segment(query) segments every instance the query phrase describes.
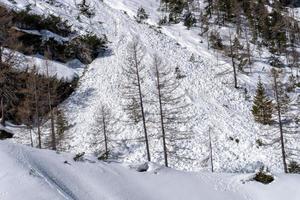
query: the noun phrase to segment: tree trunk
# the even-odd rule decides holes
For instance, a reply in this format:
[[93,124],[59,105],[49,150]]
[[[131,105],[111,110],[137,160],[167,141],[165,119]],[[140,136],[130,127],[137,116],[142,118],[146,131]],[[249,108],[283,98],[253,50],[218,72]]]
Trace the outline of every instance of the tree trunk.
[[4,98],[2,95],[1,100],[1,123],[0,121],[1,125],[3,125],[4,127],[5,123],[5,118],[4,103]]
[[161,128],[162,132],[163,146],[164,154],[165,166],[168,167],[168,157],[166,143],[166,139],[164,123],[164,117],[162,104],[161,95],[160,81],[159,72],[157,64],[156,65],[156,70],[157,86],[158,94],[159,104],[160,114]]
[[47,87],[48,100],[48,104],[50,112],[51,134],[51,144],[52,150],[56,150],[56,139],[55,130],[54,119],[54,115],[52,105],[51,92],[49,76],[48,67],[48,63],[46,63],[47,77],[48,80]]
[[35,108],[36,116],[37,124],[38,140],[38,148],[42,149],[41,148],[41,137],[40,122],[39,109],[39,105],[38,101],[39,102],[38,96],[37,79],[35,74],[34,76],[34,88]]
[[231,37],[231,32],[230,34],[230,46],[231,56],[233,69],[234,79],[234,86],[237,90],[238,87],[237,80],[237,75],[235,63],[234,58],[233,51],[233,47]]
[[106,121],[104,120],[106,120],[104,115],[104,111],[101,113],[103,114],[102,118],[103,126],[103,130],[105,145],[105,154],[107,160],[108,157],[108,144],[106,130]]
[[33,147],[33,143],[32,132],[32,128],[30,127],[29,129],[30,133],[30,137],[31,147]]
[[211,142],[211,131],[210,133],[211,129],[210,127],[209,130],[209,141],[210,155],[211,170],[211,172],[214,172],[213,157],[212,140]]
[[142,95],[141,84],[139,70],[139,66],[137,57],[136,53],[138,52],[134,52],[135,65],[137,80],[138,84],[139,96],[141,110],[143,125],[146,146],[147,158],[148,161],[151,161],[149,146],[147,130],[146,126],[146,122],[144,108],[143,99]]
[[286,173],[288,173],[286,159],[285,145],[284,142],[283,129],[281,115],[281,106],[279,98],[278,93],[277,78],[275,74],[274,75],[274,88],[275,96],[277,104],[278,119],[279,123],[280,135],[281,147],[283,163],[284,171]]

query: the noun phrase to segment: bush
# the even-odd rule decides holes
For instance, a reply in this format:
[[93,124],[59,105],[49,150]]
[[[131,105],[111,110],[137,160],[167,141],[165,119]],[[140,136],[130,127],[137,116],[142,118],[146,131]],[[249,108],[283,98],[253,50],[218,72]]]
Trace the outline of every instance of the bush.
[[13,13],[13,22],[18,28],[25,29],[44,30],[42,29],[48,30],[57,34],[65,37],[70,35],[72,33],[71,26],[68,25],[67,21],[64,21],[59,17],[52,15],[47,16],[47,17],[31,13],[30,14],[28,10],[21,10],[23,11]]
[[92,9],[90,5],[86,3],[86,0],[81,0],[83,1],[79,4],[78,5],[79,9],[81,14],[89,18],[93,17],[95,14],[93,7]]
[[274,177],[269,173],[268,173],[266,169],[265,171],[263,166],[259,171],[259,172],[256,173],[253,179],[258,182],[265,184],[268,184],[274,181]]
[[160,26],[163,25],[167,24],[168,22],[167,16],[164,16],[164,17],[160,19],[158,23]]
[[263,144],[263,143],[261,139],[257,139],[256,142],[256,143],[259,147],[264,145]]
[[137,12],[137,20],[138,22],[142,22],[144,20],[148,19],[149,16],[148,15],[143,7],[140,7]]
[[79,161],[83,161],[84,159],[85,152],[80,153],[76,154],[74,158],[72,159],[76,162]]
[[98,55],[100,51],[105,49],[106,48],[105,44],[107,43],[107,39],[105,35],[101,38],[96,35],[87,34],[89,35],[80,36],[71,41],[71,43],[68,47],[68,52],[72,53],[70,54],[75,54],[75,57],[85,64],[91,63]]
[[288,166],[288,172],[291,173],[295,173],[300,174],[300,164],[299,164],[295,161],[291,161]]
[[184,22],[184,27],[185,25],[188,29],[195,25],[197,21],[193,14],[190,12],[189,12],[185,15]]
[[219,33],[216,31],[212,31],[210,34],[209,39],[210,45],[211,43],[212,48],[222,50],[224,48],[224,44],[223,46],[222,40]]
[[281,68],[284,67],[284,63],[280,60],[281,59],[275,56],[273,54],[269,59],[268,63],[272,66],[277,68]]
[[109,152],[110,153],[109,151],[106,155],[105,151],[104,153],[100,154],[97,159],[103,161],[107,160],[109,156]]

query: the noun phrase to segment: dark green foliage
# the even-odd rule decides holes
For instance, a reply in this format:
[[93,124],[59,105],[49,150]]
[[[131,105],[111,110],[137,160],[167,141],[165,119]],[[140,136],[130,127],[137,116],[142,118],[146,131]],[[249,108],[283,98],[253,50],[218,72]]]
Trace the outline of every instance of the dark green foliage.
[[186,77],[187,76],[183,74],[178,65],[175,69],[176,80],[177,79],[182,79]]
[[91,8],[90,4],[87,4],[86,0],[82,0],[82,1],[79,5],[78,3],[78,7],[79,9],[81,14],[89,18],[93,17],[95,15],[94,10],[95,9]]
[[159,20],[158,24],[160,25],[164,25],[168,23],[168,21],[167,16],[165,16]]
[[73,159],[75,162],[80,161],[84,161],[84,158],[85,152],[81,152],[81,153],[76,154]]
[[212,48],[221,50],[225,47],[224,46],[222,42],[222,40],[219,33],[217,31],[213,31],[210,33],[209,40],[210,44]]
[[261,139],[257,139],[256,142],[256,143],[259,147],[264,145],[263,144],[263,143]]
[[97,159],[103,161],[107,160],[108,158],[109,153],[110,154],[109,150],[106,154],[106,152],[102,153],[100,156],[99,155]]
[[89,35],[79,36],[72,40],[67,48],[67,50],[70,54],[74,54],[76,58],[77,58],[82,62],[86,64],[90,63],[97,57],[100,52],[105,50],[106,48],[105,43],[106,45],[107,41],[106,36],[100,37],[94,34],[87,34]]
[[[87,64],[91,63],[98,55],[100,52],[105,50],[106,46],[107,40],[105,36],[101,37],[97,37],[96,35],[88,35],[80,36],[76,37],[69,41],[58,41],[53,38],[49,38],[48,40],[43,40],[41,36],[24,32],[18,32],[19,36],[16,40],[22,44],[17,50],[27,55],[37,54],[44,55],[44,52],[47,51],[51,52],[52,58],[50,59],[65,63],[71,60],[76,59],[80,60],[82,63]],[[14,46],[8,46],[12,49],[15,49]]]
[[14,137],[13,136],[13,134],[9,132],[2,130],[0,130],[0,140],[4,140],[10,138]]
[[148,19],[149,16],[148,15],[143,7],[140,7],[137,12],[137,21],[140,22],[144,20]]
[[181,20],[181,16],[184,9],[187,8],[188,5],[186,1],[184,0],[164,0],[160,1],[163,3],[163,8],[165,8],[165,10],[169,12],[169,22],[172,23],[179,23]]
[[297,82],[296,78],[293,74],[290,76],[289,77],[287,88],[287,92],[290,92],[294,91],[297,86]]
[[[82,36],[74,37],[70,40],[59,41],[54,38],[50,38],[46,40],[40,35],[27,32],[26,29],[33,30],[47,30],[57,34],[60,36],[65,37],[73,33],[71,30],[71,26],[68,26],[67,21],[62,21],[60,17],[52,15],[45,17],[30,13],[29,10],[25,10],[18,12],[11,12],[6,10],[6,8],[0,6],[0,12],[4,15],[7,22],[0,28],[0,40],[2,35],[6,42],[5,46],[11,49],[17,50],[27,55],[37,54],[44,55],[44,52],[49,51],[52,55],[52,59],[61,62],[67,62],[74,59],[79,59],[82,63],[87,64],[91,63],[98,55],[102,51],[106,48],[105,45],[108,42],[105,36],[99,37],[93,34],[89,34]],[[13,37],[13,42],[7,43],[9,37]],[[17,27],[21,29],[13,28]]]
[[190,12],[186,13],[186,14],[184,18],[184,24],[188,29],[195,25],[197,21],[194,15]]
[[274,181],[274,177],[262,169],[260,169],[260,171],[256,173],[254,178],[253,179],[258,182],[265,184],[268,184]]
[[295,161],[291,161],[288,165],[288,172],[291,173],[295,173],[300,174],[300,165]]
[[269,59],[269,61],[268,61],[271,66],[278,68],[283,68],[284,66],[284,65],[280,59],[279,60],[278,56],[272,55]]
[[254,103],[252,109],[252,114],[253,114],[256,121],[261,123],[264,124],[270,124],[272,119],[273,105],[271,100],[266,96],[265,89],[260,79],[257,85],[256,94],[256,95],[254,98]]
[[12,13],[13,17],[13,22],[17,27],[22,29],[39,30],[48,30],[57,34],[61,35],[65,37],[70,35],[72,32],[71,27],[73,26],[69,25],[67,21],[63,21],[61,18],[54,15],[44,16],[39,15],[30,13],[26,10],[21,10],[23,11]]

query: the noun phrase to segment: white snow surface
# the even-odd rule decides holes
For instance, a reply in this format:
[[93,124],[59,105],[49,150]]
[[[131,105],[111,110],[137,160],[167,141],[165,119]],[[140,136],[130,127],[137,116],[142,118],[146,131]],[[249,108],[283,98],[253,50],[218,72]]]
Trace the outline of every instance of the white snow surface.
[[137,172],[136,167],[115,162],[102,162],[90,156],[86,156],[83,161],[74,162],[72,154],[63,153],[59,154],[55,152],[47,150],[39,150],[8,142],[0,141],[0,200],[7,200],[97,200],[101,199],[114,200],[123,200],[127,199],[134,200],[178,200],[187,199],[192,200],[196,199],[227,200],[281,200],[287,198],[290,200],[298,200],[300,196],[299,188],[300,186],[300,175],[289,175],[275,174],[275,181],[268,185],[265,185],[254,181],[250,181],[252,174],[235,174],[182,172],[168,168],[161,167],[153,163],[148,163],[150,169],[145,172]]
[[[32,12],[43,14],[51,13],[62,17],[70,22],[75,30],[81,33],[91,32],[99,35],[106,34],[110,42],[108,46],[110,53],[95,60],[89,65],[80,80],[79,86],[72,96],[64,102],[61,107],[65,112],[71,126],[66,135],[67,151],[92,153],[104,147],[92,146],[94,139],[95,114],[101,105],[105,105],[109,107],[116,121],[111,139],[110,148],[119,160],[124,162],[137,163],[145,161],[145,144],[136,138],[142,138],[143,134],[142,129],[126,124],[127,117],[124,111],[121,89],[123,79],[122,68],[126,62],[127,49],[128,43],[135,39],[139,39],[147,54],[143,63],[147,68],[146,77],[143,83],[143,92],[146,99],[153,99],[154,78],[151,72],[152,55],[158,53],[165,63],[174,70],[178,65],[186,77],[180,80],[180,90],[185,93],[185,101],[191,105],[190,113],[193,117],[188,124],[192,129],[190,138],[179,142],[180,150],[180,158],[170,157],[170,167],[192,171],[209,170],[209,165],[207,161],[209,154],[207,137],[210,127],[213,141],[214,160],[216,171],[242,172],[253,171],[263,164],[273,171],[282,172],[280,150],[277,145],[272,146],[258,147],[255,141],[262,135],[274,134],[272,127],[259,125],[255,122],[251,113],[251,102],[245,100],[242,90],[233,89],[232,67],[225,61],[220,64],[215,56],[205,49],[205,44],[200,44],[201,39],[196,39],[196,32],[188,32],[181,24],[173,26],[166,26],[161,29],[155,26],[159,16],[154,14],[159,4],[159,0],[114,0],[106,1],[93,0],[89,1],[95,12],[95,16],[90,19],[81,16],[81,23],[77,19],[79,11],[73,0],[57,0],[55,4],[51,5],[41,0],[32,1],[16,0],[17,5],[5,0],[0,1],[16,9],[24,8],[28,3],[32,3]],[[153,162],[162,163],[163,159],[161,141],[158,135],[158,129],[149,124],[151,156]],[[134,18],[135,10],[142,5],[150,14],[151,18],[144,23],[137,23]],[[242,75],[244,81],[254,85],[257,83]],[[156,107],[146,105],[147,114]],[[195,62],[189,61],[193,54],[195,58]]]
[[[82,75],[85,65],[80,62],[79,60],[75,59],[67,63],[63,63],[51,60],[47,60],[42,56],[38,55],[28,56],[30,55],[25,55],[19,52],[8,50],[10,49],[5,49],[4,52],[4,60],[9,56],[10,61],[14,66],[16,68],[22,71],[27,69],[30,70],[35,66],[38,74],[43,75],[48,75],[51,77],[55,77],[60,80],[71,81],[75,78],[76,78]],[[12,55],[13,59],[10,58]],[[48,73],[47,70],[47,65],[48,67]]]

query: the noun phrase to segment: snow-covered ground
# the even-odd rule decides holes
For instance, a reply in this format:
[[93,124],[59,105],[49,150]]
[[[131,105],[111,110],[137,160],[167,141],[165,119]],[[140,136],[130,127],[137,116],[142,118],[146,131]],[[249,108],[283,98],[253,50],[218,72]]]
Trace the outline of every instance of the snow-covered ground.
[[265,185],[254,181],[250,181],[252,174],[221,174],[183,172],[163,167],[153,163],[148,163],[149,169],[145,172],[137,172],[138,167],[114,162],[109,163],[100,161],[90,156],[85,157],[84,161],[79,161],[75,162],[73,159],[74,155],[64,153],[60,154],[52,151],[44,150],[39,150],[8,142],[1,141],[0,146],[0,199],[3,200],[71,200],[97,200],[101,199],[114,200],[167,200],[197,199],[226,200],[280,200],[288,198],[290,200],[298,200],[300,196],[299,188],[300,186],[300,175],[289,175],[275,174],[275,181],[268,185]]
[[[255,141],[262,135],[268,135],[275,132],[273,128],[255,123],[251,111],[251,102],[245,101],[244,90],[235,90],[233,86],[232,67],[225,60],[221,61],[216,55],[208,51],[205,43],[201,44],[196,31],[188,31],[181,24],[173,26],[166,26],[161,29],[155,26],[160,15],[154,14],[159,4],[159,0],[121,0],[104,1],[94,0],[89,1],[95,12],[95,16],[90,19],[83,17],[78,21],[79,10],[73,0],[57,0],[52,6],[42,0],[16,0],[17,5],[5,0],[0,0],[10,6],[20,9],[31,3],[32,12],[43,14],[52,13],[60,16],[69,21],[75,30],[81,33],[91,32],[99,35],[106,34],[110,42],[108,46],[110,54],[97,59],[87,67],[86,71],[80,80],[79,86],[72,96],[63,103],[62,108],[65,112],[71,126],[66,135],[65,147],[68,151],[77,152],[85,151],[91,153],[104,148],[100,146],[93,146],[95,135],[95,115],[102,104],[110,108],[115,120],[111,136],[110,148],[113,154],[121,161],[133,163],[139,163],[145,160],[145,144],[139,140],[143,135],[141,129],[127,124],[124,110],[121,90],[124,77],[122,75],[122,68],[126,62],[127,49],[128,43],[135,39],[139,39],[147,54],[143,64],[147,67],[146,77],[143,83],[145,99],[153,99],[154,81],[151,65],[153,54],[158,53],[173,71],[178,66],[186,77],[180,80],[180,90],[185,93],[185,101],[191,105],[191,114],[192,118],[188,124],[192,129],[190,138],[180,142],[180,158],[170,158],[170,166],[180,169],[198,171],[204,169],[209,169],[208,131],[211,129],[215,167],[217,171],[253,171],[263,164],[273,171],[282,171],[280,152],[276,145],[259,147]],[[151,153],[154,162],[162,163],[162,145],[156,128],[149,123]],[[137,23],[134,18],[136,10],[141,4],[152,17],[145,23]],[[256,86],[256,80],[242,75],[244,81]],[[150,105],[146,105],[147,114],[154,108]]]

